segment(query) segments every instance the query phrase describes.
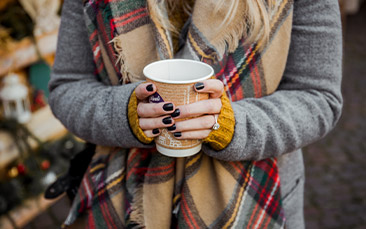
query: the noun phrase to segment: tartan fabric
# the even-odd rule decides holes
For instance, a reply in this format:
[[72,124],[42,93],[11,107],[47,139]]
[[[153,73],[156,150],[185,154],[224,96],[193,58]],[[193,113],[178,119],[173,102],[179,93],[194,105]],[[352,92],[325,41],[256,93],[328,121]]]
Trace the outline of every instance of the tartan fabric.
[[[68,217],[65,222],[65,227],[79,221],[87,228],[216,228],[284,228],[285,219],[280,194],[280,182],[276,158],[271,158],[260,161],[246,161],[226,162],[209,157],[202,152],[187,158],[171,158],[163,156],[154,149],[124,149],[98,146],[97,151],[85,175]],[[275,0],[275,10],[271,16],[271,32],[270,41],[266,45],[259,43],[245,45],[245,37],[241,39],[234,52],[222,51],[218,45],[208,42],[202,23],[195,19],[200,12],[196,6],[206,2],[201,0],[196,0],[185,46],[195,59],[201,60],[214,67],[216,78],[223,82],[229,98],[234,101],[252,97],[258,98],[272,93],[276,88],[282,76],[288,49],[291,26],[293,0]],[[106,84],[115,85],[132,81],[139,69],[133,69],[128,59],[129,48],[125,40],[145,31],[151,31],[145,35],[153,41],[140,48],[156,51],[149,59],[141,59],[138,52],[134,58],[142,63],[173,57],[173,49],[170,33],[156,24],[156,9],[151,9],[152,4],[162,2],[155,0],[89,0],[84,2],[84,13],[96,65],[96,77]],[[117,46],[110,41],[120,38],[121,43]],[[159,14],[166,15],[165,9],[160,9]],[[124,74],[129,74],[136,70],[130,77],[124,78]],[[272,73],[270,76],[267,69],[271,69]]]
[[[200,153],[184,160],[185,173],[184,181],[165,193],[172,201],[172,208],[173,215],[169,215],[177,228],[234,228],[238,227],[255,228],[280,228],[284,222],[284,215],[281,204],[278,173],[275,159],[271,159],[254,162],[229,162],[219,161]],[[155,186],[160,184],[173,183],[177,170],[177,161],[173,158],[163,156],[154,150],[133,150],[100,148],[90,165],[81,185],[65,224],[68,225],[75,221],[77,217],[83,217],[88,228],[126,228],[143,227],[136,221],[136,216],[130,213],[136,211],[133,206],[136,193],[142,186]],[[222,183],[218,187],[223,188],[229,184],[233,184],[224,196],[227,200],[216,199],[218,190],[208,188],[213,184],[208,184],[204,187],[193,185],[198,180],[202,182]],[[214,220],[210,221],[202,217],[201,208],[216,208],[220,210]],[[155,213],[156,224],[160,220],[159,211]],[[164,228],[157,225],[149,225],[153,228]],[[220,173],[225,171],[229,177]],[[197,205],[197,201],[206,205]],[[155,206],[151,206],[152,211]]]

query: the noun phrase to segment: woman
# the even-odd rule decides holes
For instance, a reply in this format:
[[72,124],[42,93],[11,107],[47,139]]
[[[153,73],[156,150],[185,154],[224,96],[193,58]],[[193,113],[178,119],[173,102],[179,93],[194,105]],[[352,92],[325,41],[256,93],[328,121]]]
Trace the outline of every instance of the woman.
[[[179,227],[212,228],[233,227],[304,228],[303,203],[304,169],[300,148],[317,140],[325,135],[334,127],[341,113],[342,99],[340,92],[341,74],[341,27],[337,0],[311,1],[307,0],[203,1],[142,1],[79,1],[65,0],[55,63],[51,81],[49,102],[54,113],[71,132],[88,141],[99,145],[81,185],[65,225],[80,224],[90,227],[136,227],[159,228]],[[153,60],[179,58],[202,60],[215,69],[215,78],[195,84],[197,92],[210,92],[210,99],[199,103],[177,107],[169,102],[151,105],[144,102],[156,89],[155,85],[143,82],[142,68]],[[167,128],[178,139],[203,139],[205,143],[201,152],[195,156],[179,159],[165,157],[156,152],[152,137],[159,135],[162,128]],[[216,120],[214,116],[218,116],[219,130],[211,130]],[[187,121],[176,121],[184,117],[194,117]]]

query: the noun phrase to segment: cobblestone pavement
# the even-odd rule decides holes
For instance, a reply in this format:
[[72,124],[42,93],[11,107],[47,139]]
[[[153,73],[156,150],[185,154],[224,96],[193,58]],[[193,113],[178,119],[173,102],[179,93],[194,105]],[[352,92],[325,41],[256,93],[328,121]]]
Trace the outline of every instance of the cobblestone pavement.
[[342,88],[344,99],[344,106],[342,116],[337,126],[327,137],[316,143],[305,148],[304,153],[306,172],[305,199],[305,210],[306,228],[311,229],[330,229],[347,228],[357,229],[366,228],[366,107],[366,3],[357,15],[348,16],[346,20],[345,37],[344,70]]

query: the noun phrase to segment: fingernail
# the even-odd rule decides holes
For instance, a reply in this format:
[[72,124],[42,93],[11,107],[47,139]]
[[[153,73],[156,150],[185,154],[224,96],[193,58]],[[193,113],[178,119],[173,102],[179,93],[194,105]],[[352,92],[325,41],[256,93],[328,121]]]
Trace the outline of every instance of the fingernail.
[[154,135],[159,133],[160,132],[159,129],[153,129],[152,132]]
[[174,107],[174,105],[172,103],[168,103],[163,105],[163,109],[166,111],[172,111]]
[[200,82],[196,83],[195,86],[196,90],[202,90],[204,87],[204,83]]
[[165,124],[171,124],[172,122],[172,118],[171,117],[167,117],[165,118],[161,121]]
[[171,115],[173,118],[176,117],[178,117],[180,115],[180,111],[178,107]]
[[168,131],[174,131],[176,129],[176,125],[174,123],[172,126],[168,127],[167,128]]
[[181,132],[175,132],[174,135],[174,137],[181,137],[182,136]]
[[152,92],[154,89],[152,84],[150,84],[146,86],[146,90],[150,92]]

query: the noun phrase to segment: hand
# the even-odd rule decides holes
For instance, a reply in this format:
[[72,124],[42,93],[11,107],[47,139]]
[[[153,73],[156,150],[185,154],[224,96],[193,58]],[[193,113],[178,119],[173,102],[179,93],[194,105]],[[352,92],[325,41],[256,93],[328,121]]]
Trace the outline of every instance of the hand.
[[[193,118],[182,121],[176,121],[174,125],[168,128],[168,131],[172,131],[177,139],[203,139],[207,137],[210,133],[214,124],[216,123],[216,119],[220,112],[222,105],[220,98],[224,90],[224,85],[220,80],[210,79],[195,84],[195,90],[200,93],[209,93],[209,99],[200,101],[194,103],[181,106],[178,106],[173,115],[174,119],[189,118]],[[177,116],[177,112],[179,115]]]
[[156,92],[156,86],[151,83],[142,83],[136,87],[135,91],[137,99],[140,101],[137,107],[137,111],[139,118],[139,123],[140,127],[144,132],[147,137],[154,137],[158,136],[161,132],[160,128],[165,128],[174,125],[175,121],[170,115],[174,112],[175,108],[174,104],[170,102],[154,103],[148,103],[147,100],[148,97]]

